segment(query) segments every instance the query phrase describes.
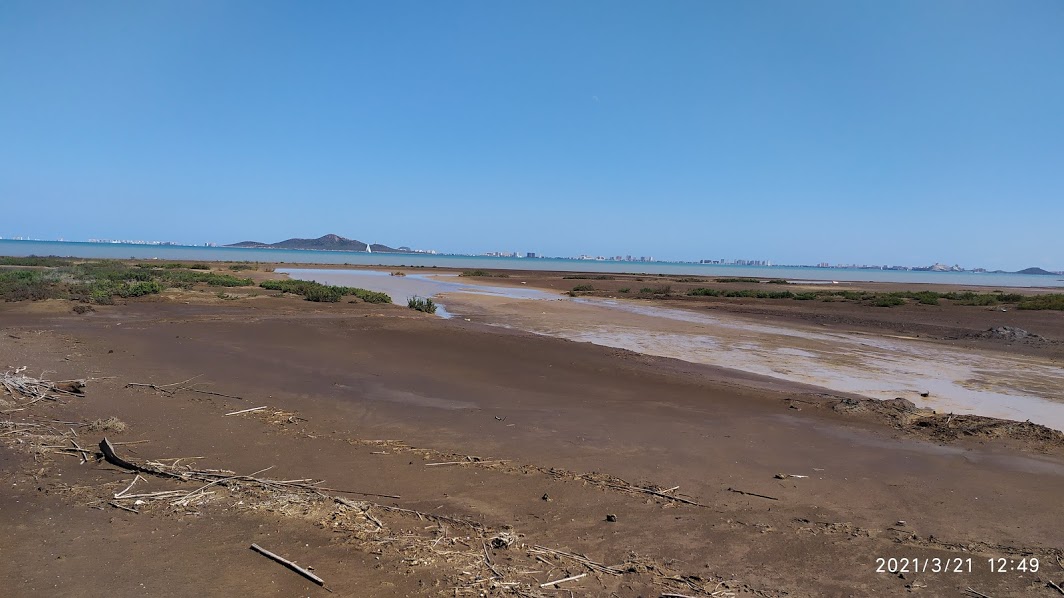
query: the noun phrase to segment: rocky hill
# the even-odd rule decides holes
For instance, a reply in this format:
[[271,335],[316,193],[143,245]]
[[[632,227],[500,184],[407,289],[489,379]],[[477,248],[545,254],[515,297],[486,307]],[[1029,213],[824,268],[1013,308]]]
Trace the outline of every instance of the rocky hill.
[[364,242],[347,238],[334,234],[328,234],[315,239],[293,238],[275,243],[266,243],[255,241],[247,241],[226,245],[228,247],[265,248],[315,250],[352,251],[367,251],[387,253],[408,253],[412,251],[405,249],[398,249],[379,244],[368,244]]

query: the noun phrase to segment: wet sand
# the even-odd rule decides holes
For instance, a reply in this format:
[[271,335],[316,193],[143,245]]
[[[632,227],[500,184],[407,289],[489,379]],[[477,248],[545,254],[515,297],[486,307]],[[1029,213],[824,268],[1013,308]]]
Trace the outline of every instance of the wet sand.
[[453,274],[412,274],[403,277],[385,276],[380,271],[288,270],[292,276],[389,291],[398,303],[411,294],[433,296],[443,305],[447,316],[454,314],[487,323],[541,334],[733,369],[879,399],[904,398],[926,408],[945,413],[971,414],[1038,423],[1064,431],[1064,366],[1051,355],[1029,355],[931,342],[914,337],[847,330],[831,330],[792,322],[758,321],[737,314],[700,312],[647,301],[592,297],[568,298],[551,291],[521,286],[519,281],[461,278]]

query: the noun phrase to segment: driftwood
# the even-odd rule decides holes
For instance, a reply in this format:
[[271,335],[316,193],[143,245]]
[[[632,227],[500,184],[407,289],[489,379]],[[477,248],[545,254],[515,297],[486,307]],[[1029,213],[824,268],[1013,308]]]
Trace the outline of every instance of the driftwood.
[[1057,584],[1051,580],[1048,580],[1047,583],[1048,587],[1050,587],[1056,590],[1061,594],[1064,595],[1064,588]]
[[538,545],[534,545],[528,549],[532,554],[544,554],[561,557],[575,561],[585,566],[594,571],[615,575],[621,575],[624,573],[622,570],[604,565],[591,560],[584,555],[553,549]]
[[60,401],[60,395],[85,396],[82,390],[85,386],[85,380],[52,381],[41,378],[35,378],[22,373],[28,368],[24,366],[16,369],[3,372],[0,376],[0,385],[14,398],[28,398],[32,399],[26,406],[42,400]]
[[106,461],[118,467],[132,471],[186,481],[199,481],[222,485],[232,482],[241,482],[252,483],[270,489],[298,489],[312,492],[322,495],[322,491],[328,491],[399,499],[399,496],[368,493],[358,491],[333,489],[320,486],[318,482],[311,482],[307,480],[274,480],[257,478],[252,475],[234,475],[230,472],[224,473],[208,470],[182,470],[178,473],[168,471],[162,467],[146,466],[131,462],[117,455],[112,444],[108,439],[104,438],[100,443],[100,447]]
[[659,491],[632,485],[627,485],[607,484],[607,487],[618,489],[630,492],[636,492],[649,494],[666,500],[673,501],[700,507],[707,508],[707,506],[692,500],[677,496],[671,495],[666,493],[678,488],[678,486],[664,491]]
[[263,410],[269,406],[263,406],[246,409],[236,411],[224,414],[224,416],[230,416],[245,413],[253,412]]
[[587,574],[585,573],[580,574],[540,584],[540,588],[544,588],[555,585],[565,582],[577,580],[587,576]]
[[753,496],[778,501],[779,499],[775,497],[770,496],[741,490],[729,487],[728,491],[744,495]]
[[256,552],[279,563],[303,576],[321,587],[325,587],[325,581],[311,572],[280,556],[261,547],[256,544],[253,544],[249,547]]
[[245,400],[243,397],[199,389],[188,383],[201,376],[197,376],[180,382],[163,385],[159,385],[151,383],[127,383],[125,387],[139,387],[148,388],[171,396],[180,391],[185,391],[240,400]]

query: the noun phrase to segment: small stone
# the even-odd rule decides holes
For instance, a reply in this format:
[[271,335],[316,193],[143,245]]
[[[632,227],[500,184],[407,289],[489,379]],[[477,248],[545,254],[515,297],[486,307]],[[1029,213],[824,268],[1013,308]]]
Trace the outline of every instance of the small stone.
[[606,521],[611,522],[616,522],[618,517],[614,514],[607,514],[606,517]]
[[541,498],[542,498],[543,501],[547,501],[548,502],[552,501],[552,498],[546,493],[544,493]]

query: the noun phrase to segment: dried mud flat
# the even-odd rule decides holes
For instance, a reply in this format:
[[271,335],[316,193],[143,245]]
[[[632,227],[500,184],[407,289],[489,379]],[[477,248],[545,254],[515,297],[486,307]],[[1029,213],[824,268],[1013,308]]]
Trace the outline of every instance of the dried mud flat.
[[[1064,441],[1059,432],[1031,424],[920,412],[907,403],[871,401],[715,368],[418,314],[398,307],[361,304],[314,305],[287,298],[184,302],[173,297],[70,314],[68,305],[0,305],[0,353],[12,390],[0,391],[0,532],[5,596],[326,595],[314,581],[249,549],[253,543],[295,563],[337,595],[354,596],[962,596],[1052,596],[1064,578],[1060,499],[1064,489]],[[972,559],[971,572],[878,574],[877,558]],[[1039,571],[991,572],[987,558],[1038,557]],[[106,459],[101,443],[106,436],[115,454]]]

